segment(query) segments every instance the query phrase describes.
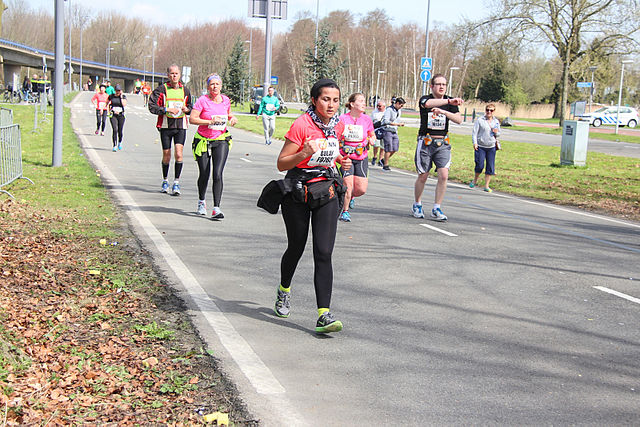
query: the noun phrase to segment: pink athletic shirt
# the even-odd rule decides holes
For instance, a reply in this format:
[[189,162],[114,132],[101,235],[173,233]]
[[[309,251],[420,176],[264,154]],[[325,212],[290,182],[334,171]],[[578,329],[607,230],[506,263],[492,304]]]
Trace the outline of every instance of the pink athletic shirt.
[[368,145],[367,136],[375,136],[372,120],[367,114],[361,114],[356,120],[348,113],[340,115],[340,122],[344,124],[343,136],[345,145],[356,146],[364,146],[365,148],[364,152],[360,155],[356,153],[349,154],[349,157],[353,160],[362,160],[368,157],[368,153],[367,149]]
[[217,119],[214,124],[206,125],[200,125],[197,131],[201,136],[210,139],[214,139],[226,132],[228,118],[230,114],[230,99],[225,95],[221,94],[222,99],[222,103],[216,103],[211,100],[207,94],[199,97],[192,109],[201,112],[199,118],[206,120],[210,120],[215,116]]

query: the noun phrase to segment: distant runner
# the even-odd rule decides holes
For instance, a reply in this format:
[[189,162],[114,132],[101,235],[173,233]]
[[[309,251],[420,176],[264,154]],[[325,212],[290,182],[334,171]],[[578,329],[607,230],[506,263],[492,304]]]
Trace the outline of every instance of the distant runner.
[[260,106],[257,113],[256,120],[260,117],[262,117],[263,126],[265,138],[265,145],[271,145],[271,138],[275,130],[276,118],[276,113],[280,107],[280,101],[274,94],[275,90],[272,85],[268,89],[268,94],[262,98]]

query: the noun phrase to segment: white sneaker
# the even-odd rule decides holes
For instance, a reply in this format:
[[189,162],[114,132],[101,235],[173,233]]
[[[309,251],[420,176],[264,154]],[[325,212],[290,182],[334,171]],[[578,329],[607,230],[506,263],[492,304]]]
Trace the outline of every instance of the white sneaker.
[[197,212],[198,215],[203,215],[203,216],[207,214],[206,209],[206,203],[203,201],[198,201]]
[[414,203],[412,209],[412,213],[415,218],[424,218],[424,214],[423,209],[421,204],[418,204]]
[[434,220],[439,221],[447,221],[447,219],[448,219],[446,215],[444,215],[440,208],[435,208],[437,209],[432,209],[431,214],[431,216]]
[[219,207],[214,207],[213,209],[211,218],[215,220],[220,220],[224,218],[224,214],[223,213]]

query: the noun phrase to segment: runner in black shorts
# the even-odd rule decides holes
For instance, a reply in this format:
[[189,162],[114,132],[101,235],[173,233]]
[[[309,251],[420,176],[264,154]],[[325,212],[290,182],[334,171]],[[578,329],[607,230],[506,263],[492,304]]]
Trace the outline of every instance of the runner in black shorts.
[[340,216],[340,220],[347,222],[351,221],[349,209],[353,209],[355,198],[364,195],[368,186],[368,148],[375,139],[372,119],[365,113],[366,101],[363,93],[354,93],[349,98],[345,106],[350,111],[339,116],[340,122],[344,124],[343,141],[340,150],[341,155],[351,158],[352,167],[343,172],[344,183],[347,188],[345,196],[343,210]]
[[157,125],[160,135],[163,153],[162,160],[162,170],[163,178],[160,191],[167,193],[169,189],[169,184],[167,179],[171,157],[171,144],[173,140],[175,153],[174,176],[174,182],[172,186],[172,195],[180,195],[180,187],[179,180],[183,165],[183,149],[186,138],[186,130],[188,126],[187,117],[190,113],[192,108],[192,101],[189,90],[180,81],[181,74],[180,69],[175,63],[167,68],[168,82],[157,87],[153,92],[148,103],[149,112],[158,115]]
[[432,79],[430,84],[432,93],[427,96],[423,96],[419,101],[421,124],[418,134],[415,157],[415,161],[418,177],[414,186],[415,201],[412,208],[412,215],[417,218],[424,218],[424,214],[421,201],[422,194],[432,165],[435,164],[438,177],[435,194],[435,202],[430,216],[437,221],[445,221],[449,218],[443,213],[440,207],[445,195],[451,158],[451,147],[449,142],[448,131],[449,121],[459,124],[463,120],[458,108],[464,101],[460,98],[453,98],[445,95],[447,87],[447,79],[441,74],[436,74]]

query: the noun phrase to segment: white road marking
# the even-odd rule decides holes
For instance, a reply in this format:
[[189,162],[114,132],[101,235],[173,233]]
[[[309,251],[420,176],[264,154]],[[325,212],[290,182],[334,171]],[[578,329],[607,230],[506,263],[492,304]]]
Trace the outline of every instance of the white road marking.
[[594,286],[594,288],[602,291],[619,297],[628,300],[637,304],[640,304],[640,298],[636,298],[620,292],[601,286]]
[[252,161],[248,159],[244,158],[240,158],[240,160],[250,163],[252,163]]
[[431,225],[422,223],[424,224],[419,224],[422,226],[427,228],[441,233],[451,237],[457,237],[457,235],[453,233],[443,230]]
[[127,214],[137,222],[154,244],[169,266],[174,272],[188,294],[217,335],[222,343],[241,370],[258,393],[268,395],[272,395],[285,393],[285,389],[279,382],[246,341],[236,330],[217,305],[213,302],[194,276],[153,224],[139,208],[133,199],[98,156],[87,138],[78,130],[78,136],[82,141],[88,157],[100,171],[103,180],[126,209]]

